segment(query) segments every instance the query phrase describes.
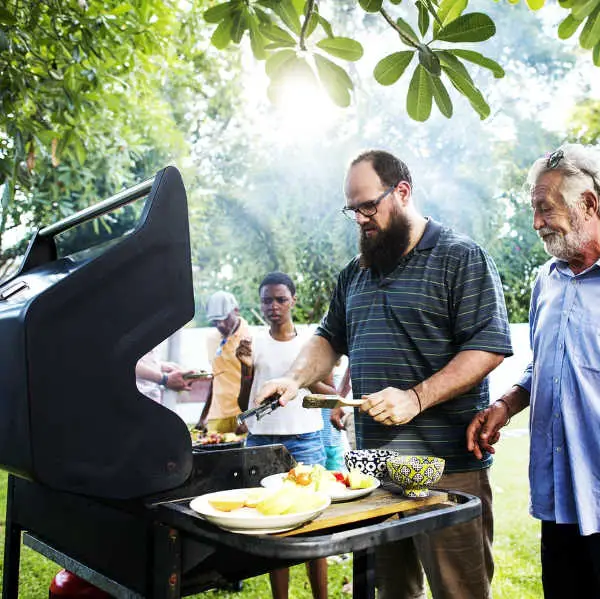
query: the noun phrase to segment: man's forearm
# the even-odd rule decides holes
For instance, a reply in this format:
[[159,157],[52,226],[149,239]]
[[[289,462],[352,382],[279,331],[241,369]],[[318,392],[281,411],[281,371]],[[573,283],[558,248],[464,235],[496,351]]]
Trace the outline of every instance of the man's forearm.
[[318,335],[314,335],[304,347],[290,368],[286,375],[292,378],[298,383],[299,387],[308,387],[319,381],[325,380],[332,370],[339,357],[329,342],[324,338]]
[[530,394],[528,390],[518,385],[514,385],[509,391],[504,394],[496,401],[504,403],[507,409],[507,416],[511,418],[530,405]]
[[415,387],[420,399],[422,410],[452,399],[468,391],[480,382],[503,361],[504,355],[489,352],[473,350],[461,351],[442,369]]

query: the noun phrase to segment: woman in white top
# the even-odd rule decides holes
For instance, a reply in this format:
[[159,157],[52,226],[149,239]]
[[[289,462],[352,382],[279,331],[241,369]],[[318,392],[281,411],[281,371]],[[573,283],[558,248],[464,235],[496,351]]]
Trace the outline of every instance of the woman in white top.
[[[242,363],[243,386],[240,398],[240,406],[255,407],[254,398],[264,382],[283,375],[297,356],[307,338],[298,335],[293,323],[291,313],[296,301],[295,286],[289,275],[274,271],[265,277],[259,287],[262,313],[269,324],[269,330],[261,335],[256,335],[253,340],[241,340],[236,354]],[[322,427],[321,410],[302,408],[302,398],[308,393],[308,389],[301,389],[296,398],[285,406],[278,409],[258,421],[253,417],[246,421],[249,431],[246,447],[282,443],[298,463],[325,465],[326,458],[320,431]],[[327,599],[327,563],[324,557],[306,562],[314,599]],[[285,568],[270,573],[273,599],[288,599],[289,569]],[[326,383],[318,383],[309,389],[314,393],[335,393],[332,374]]]

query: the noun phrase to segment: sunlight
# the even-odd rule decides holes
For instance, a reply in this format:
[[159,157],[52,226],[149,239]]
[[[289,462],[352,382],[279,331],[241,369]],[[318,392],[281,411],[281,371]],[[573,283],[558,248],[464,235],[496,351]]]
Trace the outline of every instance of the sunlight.
[[259,112],[263,112],[261,135],[274,135],[279,140],[288,140],[294,143],[302,143],[326,132],[343,116],[343,109],[336,107],[321,87],[303,79],[288,79],[277,91],[278,102],[272,105],[267,96],[267,90],[269,86],[269,80],[264,71],[264,63],[250,59],[245,61],[243,85],[247,99],[256,106],[255,117]]

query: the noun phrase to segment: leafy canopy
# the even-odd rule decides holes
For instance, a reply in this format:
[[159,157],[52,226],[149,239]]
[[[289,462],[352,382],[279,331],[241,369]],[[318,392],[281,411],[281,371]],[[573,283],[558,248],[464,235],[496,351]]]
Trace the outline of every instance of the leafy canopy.
[[[413,119],[422,122],[430,118],[433,102],[445,117],[452,118],[453,108],[449,87],[464,96],[482,120],[490,115],[490,107],[469,72],[469,65],[487,69],[497,78],[504,77],[504,70],[497,62],[462,44],[481,44],[496,34],[496,24],[489,15],[479,12],[467,12],[468,0],[419,0],[403,5],[404,12],[412,12],[418,25],[417,31],[403,17],[391,15],[402,0],[350,0],[367,13],[379,15],[397,35],[399,50],[381,58],[374,69],[374,78],[382,85],[393,85],[403,76],[411,72],[406,103],[407,114]],[[360,60],[364,50],[357,39],[336,35],[330,22],[320,13],[318,0],[230,0],[212,7],[204,13],[205,21],[216,26],[212,35],[212,42],[219,50],[238,43],[247,35],[254,55],[257,59],[266,61],[266,71],[270,79],[269,98],[276,103],[287,82],[293,79],[301,79],[312,85],[320,83],[335,104],[344,107],[350,106],[354,84],[344,63]],[[569,12],[557,31],[561,39],[567,39],[580,30],[579,43],[583,49],[592,50],[594,64],[600,67],[600,0],[559,0],[560,6]],[[531,11],[541,9],[546,0],[526,0]],[[520,0],[508,0],[514,4]]]

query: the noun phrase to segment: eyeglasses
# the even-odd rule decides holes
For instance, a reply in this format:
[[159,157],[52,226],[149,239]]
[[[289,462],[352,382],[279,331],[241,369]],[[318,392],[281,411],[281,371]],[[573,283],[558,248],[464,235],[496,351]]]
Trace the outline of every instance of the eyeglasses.
[[276,302],[281,305],[287,304],[290,300],[286,297],[274,297],[276,298],[264,297],[266,298],[261,298],[261,302],[265,305],[269,306],[273,304],[273,302]]
[[349,207],[347,206],[341,209],[341,212],[349,219],[354,221],[357,220],[357,215],[359,212],[362,216],[369,217],[374,216],[377,212],[377,207],[391,192],[395,190],[398,184],[391,186],[378,197],[374,200],[364,202],[355,207]]
[[546,168],[550,169],[554,169],[558,167],[560,163],[564,158],[564,153],[561,149],[557,149],[548,156],[546,163]]
[[[546,163],[546,169],[555,169],[559,166],[561,162],[565,157],[563,150],[557,149],[548,156]],[[600,186],[595,176],[591,172],[586,169],[573,165],[578,170],[585,175],[591,178],[594,186],[594,190],[600,199]]]

